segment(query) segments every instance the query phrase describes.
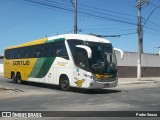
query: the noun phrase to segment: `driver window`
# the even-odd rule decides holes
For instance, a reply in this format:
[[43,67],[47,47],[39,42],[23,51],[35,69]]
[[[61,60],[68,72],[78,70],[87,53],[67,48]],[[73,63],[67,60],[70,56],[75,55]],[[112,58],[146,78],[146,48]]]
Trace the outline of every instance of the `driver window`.
[[77,49],[76,51],[76,55],[75,60],[76,58],[75,63],[76,65],[81,68],[85,70],[87,70],[87,65],[88,67],[87,63],[87,59],[85,58],[87,58],[87,54],[85,50],[81,49]]
[[91,47],[93,55],[92,53],[92,55],[93,59],[91,59],[91,63],[94,64],[102,64],[103,62],[102,50],[101,50],[100,46],[96,47],[98,46],[93,46]]
[[60,42],[55,42],[54,46],[55,45],[56,56],[58,57],[61,57],[67,59],[69,59],[66,47],[64,41],[58,41]]

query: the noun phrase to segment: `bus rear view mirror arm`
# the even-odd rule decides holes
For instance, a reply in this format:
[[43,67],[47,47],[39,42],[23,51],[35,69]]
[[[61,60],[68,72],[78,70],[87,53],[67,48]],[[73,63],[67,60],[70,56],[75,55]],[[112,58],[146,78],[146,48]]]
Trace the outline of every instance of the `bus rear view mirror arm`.
[[92,51],[88,46],[82,45],[76,45],[77,48],[81,48],[85,50],[86,50],[88,58],[92,58]]
[[117,48],[114,48],[114,51],[118,51],[121,55],[121,60],[123,60],[124,56],[124,52],[121,50]]

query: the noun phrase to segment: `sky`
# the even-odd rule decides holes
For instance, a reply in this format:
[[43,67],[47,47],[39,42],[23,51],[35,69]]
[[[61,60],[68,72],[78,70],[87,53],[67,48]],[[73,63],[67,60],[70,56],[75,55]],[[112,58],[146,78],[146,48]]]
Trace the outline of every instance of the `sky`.
[[[73,3],[69,0],[0,0],[0,55],[4,55],[4,49],[7,47],[16,45],[38,39],[57,35],[58,34],[64,34],[73,33],[74,19],[73,8]],[[138,50],[137,18],[138,11],[137,8],[137,0],[77,0],[78,6],[77,5],[78,14],[77,18],[78,30],[78,34],[90,34],[90,33],[109,36],[110,35],[122,35],[119,37],[107,37],[106,39],[110,40],[113,45],[113,47],[118,48],[124,51],[137,52]],[[160,16],[160,0],[149,0],[149,4],[143,5],[141,10],[142,20],[142,25],[146,22],[143,28],[143,42],[144,53],[150,53],[157,54],[159,50],[155,47],[160,47],[160,22],[159,24]],[[149,19],[146,21],[149,16]]]

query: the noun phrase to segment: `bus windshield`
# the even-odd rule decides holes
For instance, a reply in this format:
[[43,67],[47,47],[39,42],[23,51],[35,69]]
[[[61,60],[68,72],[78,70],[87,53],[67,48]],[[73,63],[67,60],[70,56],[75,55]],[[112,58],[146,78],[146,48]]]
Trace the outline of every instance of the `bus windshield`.
[[[117,71],[116,58],[113,49],[112,45],[109,43],[103,43],[87,41],[77,40],[68,40],[69,45],[71,50],[72,55],[76,65],[81,68],[87,71],[89,71],[95,74],[100,74],[109,73],[115,71]],[[90,58],[89,58],[81,51],[77,51],[76,49],[76,45],[85,45],[89,47],[91,49],[92,53],[92,57]]]
[[116,70],[116,60],[114,52],[111,44],[110,43],[106,43],[90,42],[86,42],[86,45],[91,48],[92,52],[92,57],[93,58],[89,59],[89,63],[93,71],[93,72],[98,73],[103,73],[110,72],[114,70]]

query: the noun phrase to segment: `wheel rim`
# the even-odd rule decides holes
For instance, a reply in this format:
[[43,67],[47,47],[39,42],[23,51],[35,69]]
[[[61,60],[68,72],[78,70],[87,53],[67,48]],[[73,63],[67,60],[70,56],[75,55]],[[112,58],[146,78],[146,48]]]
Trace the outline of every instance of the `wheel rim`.
[[60,82],[60,86],[62,90],[66,91],[70,89],[70,85],[69,81],[67,77],[62,77],[64,78],[61,78]]
[[15,81],[15,75],[16,74],[12,73],[11,78],[14,83]]
[[21,75],[19,74],[17,74],[17,83],[19,83],[20,85],[21,81]]
[[69,84],[68,80],[62,80],[62,88],[64,89],[68,88]]

